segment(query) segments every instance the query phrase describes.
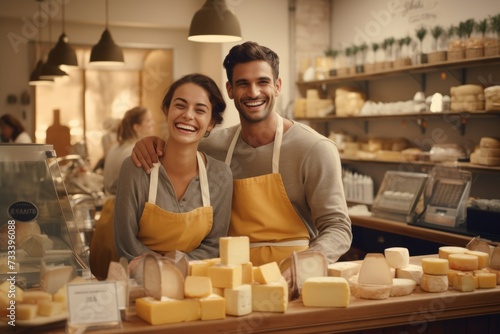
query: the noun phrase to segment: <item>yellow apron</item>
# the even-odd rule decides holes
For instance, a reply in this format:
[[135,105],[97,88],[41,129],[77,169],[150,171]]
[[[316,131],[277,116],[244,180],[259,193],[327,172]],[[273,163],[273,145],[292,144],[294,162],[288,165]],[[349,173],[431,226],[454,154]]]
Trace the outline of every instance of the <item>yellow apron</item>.
[[201,242],[210,232],[213,224],[213,209],[210,205],[210,198],[208,182],[206,170],[201,154],[198,152],[197,156],[200,182],[200,186],[202,194],[203,207],[197,208],[189,212],[181,213],[170,212],[160,208],[155,204],[158,186],[159,163],[155,164],[151,172],[149,195],[148,201],[146,204],[139,223],[138,239],[146,246],[152,250],[162,254],[171,251],[191,252],[199,246]]
[[[298,252],[308,249],[309,241],[309,234],[305,224],[296,212],[286,193],[279,170],[279,159],[283,133],[283,119],[278,114],[278,124],[274,142],[272,162],[272,174],[265,175],[243,179],[234,179],[233,184],[233,195],[231,221],[228,235],[239,236],[247,235],[250,240],[250,261],[256,266],[275,261],[279,264],[283,260],[291,256],[293,250]],[[227,153],[225,164],[230,165],[235,146],[241,131],[241,126],[236,132]]]
[[107,278],[110,261],[119,261],[119,257],[116,250],[114,236],[114,214],[115,196],[106,201],[102,208],[100,217],[96,223],[95,229],[91,241],[89,251],[89,263],[92,274],[99,280],[103,280]]

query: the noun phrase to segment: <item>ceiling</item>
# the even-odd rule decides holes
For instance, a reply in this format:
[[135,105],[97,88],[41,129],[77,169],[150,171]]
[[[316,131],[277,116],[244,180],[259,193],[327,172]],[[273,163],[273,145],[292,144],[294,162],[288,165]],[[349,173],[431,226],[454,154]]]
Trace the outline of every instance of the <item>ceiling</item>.
[[[122,26],[164,28],[188,28],[193,15],[203,4],[205,0],[108,0],[108,17],[110,26]],[[65,22],[73,23],[102,25],[105,21],[105,10],[106,6],[104,0],[45,0],[41,3],[46,12],[51,13],[53,21],[62,21],[62,4],[65,4]],[[0,18],[26,18],[32,20],[38,10],[38,0],[0,0]],[[230,0],[226,5],[231,8]]]

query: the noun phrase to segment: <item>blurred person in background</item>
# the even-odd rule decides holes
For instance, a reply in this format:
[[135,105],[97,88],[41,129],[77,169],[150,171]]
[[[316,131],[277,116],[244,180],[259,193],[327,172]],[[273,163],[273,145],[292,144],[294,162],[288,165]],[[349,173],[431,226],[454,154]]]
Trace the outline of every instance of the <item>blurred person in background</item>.
[[26,131],[20,120],[9,114],[5,114],[0,117],[0,127],[2,139],[3,142],[18,144],[23,143],[32,143],[32,140],[30,136]]

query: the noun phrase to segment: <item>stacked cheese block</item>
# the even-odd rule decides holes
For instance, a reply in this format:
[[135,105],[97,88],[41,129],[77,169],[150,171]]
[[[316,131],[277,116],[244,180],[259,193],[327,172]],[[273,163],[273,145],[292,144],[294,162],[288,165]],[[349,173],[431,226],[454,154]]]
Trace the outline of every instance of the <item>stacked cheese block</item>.
[[349,116],[355,116],[359,114],[366,100],[364,94],[351,87],[342,87],[335,90],[335,114],[342,117]]
[[494,86],[488,87],[484,89],[485,101],[485,110],[488,111],[499,111],[500,109],[500,85],[498,85]]
[[9,312],[8,307],[12,305],[11,300],[15,301],[15,314],[17,320],[27,321],[35,319],[37,317],[48,317],[59,316],[67,311],[67,284],[79,284],[88,282],[81,277],[77,276],[68,283],[62,285],[53,294],[46,291],[38,290],[23,290],[16,286],[11,286],[11,282],[7,281],[3,282],[0,286],[0,318],[4,319]]
[[249,237],[225,237],[220,239],[220,258],[194,261],[189,262],[189,274],[184,278],[174,265],[159,258],[153,257],[144,261],[144,288],[147,296],[136,299],[136,311],[138,316],[152,325],[200,320],[224,319],[226,315],[239,316],[246,315],[254,311],[267,312],[285,312],[288,305],[288,285],[275,261],[255,268],[249,260]]
[[483,165],[496,166],[500,165],[500,139],[488,137],[482,137],[479,144],[479,148],[474,151],[470,156],[471,163],[479,164]]
[[465,85],[450,87],[451,103],[451,111],[466,111],[464,112],[485,111],[485,101],[484,90],[482,86],[470,84]]

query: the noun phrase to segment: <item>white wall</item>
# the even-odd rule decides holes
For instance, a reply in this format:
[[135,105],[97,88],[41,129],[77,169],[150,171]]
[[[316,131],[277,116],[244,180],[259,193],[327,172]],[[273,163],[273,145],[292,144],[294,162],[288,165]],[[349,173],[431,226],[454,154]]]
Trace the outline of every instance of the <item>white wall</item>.
[[[236,44],[206,45],[186,41],[190,22],[195,12],[202,6],[204,0],[109,0],[109,28],[116,43],[125,47],[141,46],[146,47],[173,48],[175,61],[174,78],[193,71],[199,71],[212,75],[224,92],[226,79],[221,65],[224,57],[232,46]],[[0,114],[8,112],[25,119],[28,130],[33,131],[32,105],[6,104],[7,95],[13,94],[19,97],[22,92],[26,90],[33,96],[32,88],[28,86],[27,81],[34,64],[29,47],[29,40],[37,40],[37,30],[33,31],[28,23],[38,10],[36,0],[17,0],[15,1],[0,1],[0,85]],[[281,75],[285,84],[277,107],[283,109],[291,99],[290,92],[293,92],[289,75],[289,51],[288,0],[254,0],[250,1],[238,0],[225,1],[239,19],[244,41],[252,40],[269,47],[281,56]],[[73,44],[92,45],[97,42],[104,27],[104,0],[53,0],[57,3],[65,3],[66,23],[65,31]],[[225,127],[234,124],[239,121],[233,102],[228,100]],[[54,20],[52,24],[52,40],[54,44],[61,31],[61,12],[54,13]],[[48,41],[48,29],[46,25],[43,32],[43,40]]]

